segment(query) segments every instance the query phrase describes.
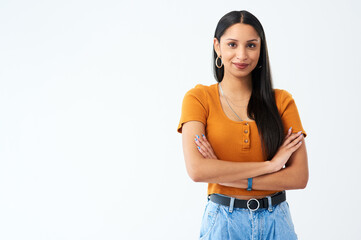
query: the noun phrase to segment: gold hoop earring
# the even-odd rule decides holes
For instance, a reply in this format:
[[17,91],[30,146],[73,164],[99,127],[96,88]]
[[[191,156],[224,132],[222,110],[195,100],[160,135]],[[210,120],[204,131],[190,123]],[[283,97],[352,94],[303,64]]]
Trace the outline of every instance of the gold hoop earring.
[[[215,65],[219,68],[220,68],[224,65],[223,64],[222,60],[218,55],[215,61]],[[217,63],[218,57],[221,61],[221,65],[219,66]]]

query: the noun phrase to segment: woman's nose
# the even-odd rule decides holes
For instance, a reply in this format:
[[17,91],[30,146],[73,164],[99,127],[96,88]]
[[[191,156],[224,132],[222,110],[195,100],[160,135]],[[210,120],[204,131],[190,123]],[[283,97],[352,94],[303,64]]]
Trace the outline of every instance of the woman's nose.
[[237,53],[237,58],[241,60],[247,59],[248,55],[247,57],[247,53],[246,49],[242,48],[240,48]]

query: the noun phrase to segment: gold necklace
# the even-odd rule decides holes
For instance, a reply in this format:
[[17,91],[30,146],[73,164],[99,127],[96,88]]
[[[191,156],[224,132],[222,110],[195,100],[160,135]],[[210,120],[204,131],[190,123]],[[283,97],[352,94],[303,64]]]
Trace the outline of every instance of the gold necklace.
[[238,118],[240,121],[243,121],[235,112],[230,105],[226,97],[225,97],[221,86],[219,82],[218,85],[219,85],[222,96],[225,98],[228,105],[232,111]]

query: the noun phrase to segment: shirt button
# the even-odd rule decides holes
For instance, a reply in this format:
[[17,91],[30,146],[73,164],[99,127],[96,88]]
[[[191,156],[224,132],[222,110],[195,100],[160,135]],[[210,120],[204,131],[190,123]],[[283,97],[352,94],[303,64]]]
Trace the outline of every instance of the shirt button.
[[247,139],[243,141],[246,143],[249,141]]
[[248,130],[244,130],[245,133],[248,133]]
[[246,125],[248,125],[247,121],[245,124]]

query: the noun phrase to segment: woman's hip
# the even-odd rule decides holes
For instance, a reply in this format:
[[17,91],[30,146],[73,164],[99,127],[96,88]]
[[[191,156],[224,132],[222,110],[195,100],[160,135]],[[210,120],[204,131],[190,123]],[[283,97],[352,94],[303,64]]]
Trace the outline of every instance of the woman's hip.
[[[261,200],[258,201],[254,200],[248,201],[249,204],[245,207],[236,200],[229,199],[228,206],[220,203],[225,203],[218,199],[216,200],[219,202],[214,202],[210,199],[217,199],[210,197],[207,201],[202,219],[200,234],[200,239],[267,239],[272,240],[281,239],[285,240],[292,239],[297,239],[288,203],[285,199],[280,202],[274,201],[276,204],[260,204]],[[225,195],[219,194],[215,194],[222,198],[224,200]],[[268,202],[271,198],[267,198]]]

